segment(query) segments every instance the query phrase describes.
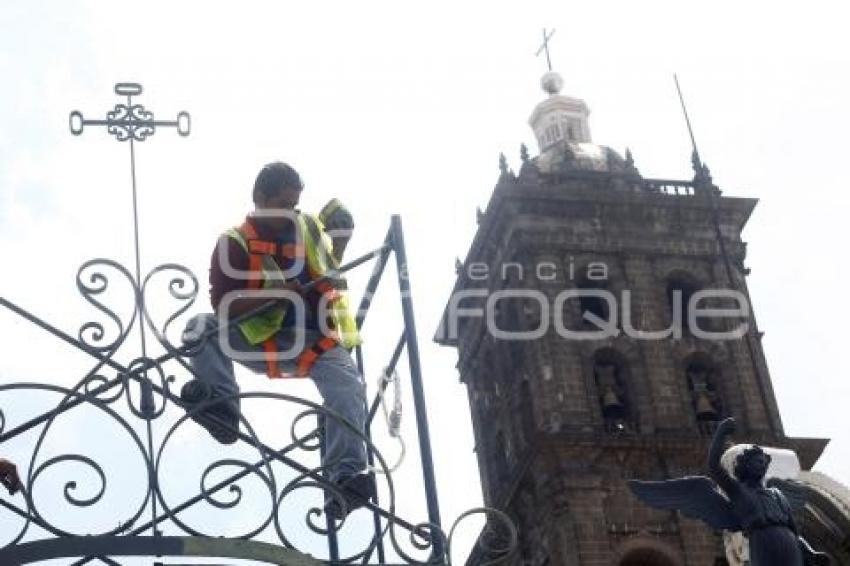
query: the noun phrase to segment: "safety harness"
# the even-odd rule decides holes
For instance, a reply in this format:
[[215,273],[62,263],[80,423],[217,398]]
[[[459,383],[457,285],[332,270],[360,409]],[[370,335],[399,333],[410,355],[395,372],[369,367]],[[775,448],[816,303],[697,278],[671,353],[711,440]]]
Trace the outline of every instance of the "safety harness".
[[[304,245],[292,244],[279,245],[278,243],[261,239],[254,226],[247,219],[237,230],[246,242],[249,259],[249,269],[250,273],[247,286],[249,290],[257,290],[262,288],[264,283],[264,267],[273,264],[274,268],[280,271],[277,261],[290,259],[305,262],[310,277],[314,280],[322,276],[313,270],[307,261]],[[324,353],[334,348],[339,342],[335,331],[329,336],[324,336],[297,357],[295,373],[286,373],[281,371],[278,363],[279,353],[275,334],[263,341],[268,378],[283,378],[306,377],[317,359]],[[313,287],[328,299],[328,305],[339,299],[340,294],[328,281],[320,279]],[[314,239],[315,244],[320,245],[320,240]],[[310,219],[306,219],[309,228]],[[318,232],[318,227],[314,226]]]

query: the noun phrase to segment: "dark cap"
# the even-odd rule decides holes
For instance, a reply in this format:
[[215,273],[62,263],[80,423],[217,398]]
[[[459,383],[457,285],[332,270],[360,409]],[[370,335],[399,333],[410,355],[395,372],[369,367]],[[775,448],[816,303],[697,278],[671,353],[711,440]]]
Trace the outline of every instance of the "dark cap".
[[279,191],[286,188],[294,188],[300,191],[303,189],[303,184],[298,173],[289,165],[281,161],[277,161],[266,164],[260,171],[255,181],[253,191],[253,200],[256,204],[260,199],[264,199],[274,195]]

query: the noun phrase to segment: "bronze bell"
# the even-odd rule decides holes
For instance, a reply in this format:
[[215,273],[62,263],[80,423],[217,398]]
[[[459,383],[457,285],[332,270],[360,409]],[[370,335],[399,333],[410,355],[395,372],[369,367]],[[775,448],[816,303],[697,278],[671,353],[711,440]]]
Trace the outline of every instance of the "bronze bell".
[[603,415],[607,418],[613,418],[622,417],[624,412],[624,407],[618,395],[612,386],[607,386],[603,394],[602,403]]
[[698,420],[717,420],[718,416],[715,408],[708,396],[707,392],[703,391],[700,391],[697,396],[696,403],[696,412]]

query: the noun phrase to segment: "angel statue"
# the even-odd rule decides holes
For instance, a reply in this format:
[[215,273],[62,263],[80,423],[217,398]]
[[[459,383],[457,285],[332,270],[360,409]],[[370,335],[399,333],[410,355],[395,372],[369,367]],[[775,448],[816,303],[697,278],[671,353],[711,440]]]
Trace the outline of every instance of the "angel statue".
[[734,459],[734,477],[720,464],[726,438],[736,430],[734,418],[727,418],[718,426],[709,451],[708,460],[709,477],[697,476],[661,481],[647,481],[629,480],[629,487],[638,498],[651,506],[663,509],[676,510],[689,517],[701,520],[716,530],[742,531],[749,541],[750,566],[830,566],[829,556],[814,551],[800,535],[791,511],[805,505],[805,492],[799,483],[772,478],[765,484],[764,480],[771,458],[758,446],[750,446]]

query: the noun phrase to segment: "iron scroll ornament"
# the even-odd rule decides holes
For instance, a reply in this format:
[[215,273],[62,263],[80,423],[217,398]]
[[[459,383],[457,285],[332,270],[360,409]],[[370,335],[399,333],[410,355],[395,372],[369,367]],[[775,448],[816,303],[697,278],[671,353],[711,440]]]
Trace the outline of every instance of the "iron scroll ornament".
[[[494,563],[509,556],[517,545],[517,533],[508,515],[492,509],[473,509],[460,516],[447,532],[430,522],[410,523],[398,514],[394,478],[377,445],[333,412],[301,398],[275,393],[240,393],[241,402],[274,402],[284,413],[287,406],[295,409],[288,438],[263,436],[242,413],[240,437],[256,457],[251,461],[216,452],[194,472],[196,493],[175,493],[169,486],[169,464],[180,458],[178,435],[195,426],[172,391],[177,378],[166,367],[170,362],[191,373],[188,361],[198,349],[169,339],[169,327],[194,304],[200,290],[196,276],[181,264],[163,264],[151,270],[139,286],[129,271],[113,260],[96,259],[85,262],[77,272],[76,286],[83,298],[95,308],[98,317],[81,324],[76,336],[65,334],[40,319],[32,321],[91,356],[96,361],[79,381],[69,388],[37,383],[0,384],[0,401],[11,394],[39,394],[60,397],[49,417],[37,430],[37,441],[31,457],[20,506],[2,505],[21,519],[16,528],[0,540],[0,563],[15,563],[28,552],[56,552],[52,557],[79,556],[71,551],[89,547],[90,554],[74,564],[96,563],[98,544],[116,544],[127,550],[153,529],[157,533],[167,524],[170,532],[204,540],[209,537],[251,541],[273,538],[275,546],[305,555],[309,549],[298,535],[298,522],[316,537],[335,537],[346,526],[346,520],[325,526],[321,505],[305,505],[304,495],[317,490],[346,504],[345,497],[324,480],[323,469],[306,463],[320,447],[321,433],[313,424],[320,419],[338,419],[372,451],[388,498],[380,507],[376,503],[368,509],[381,517],[382,529],[334,561],[339,564],[369,561],[379,543],[386,542],[403,562],[411,564],[431,563],[417,556],[439,547],[445,550],[436,557],[442,564],[451,564],[452,540],[459,524],[471,515],[483,515],[487,520],[486,532],[501,532],[503,544],[491,545],[485,536],[478,543]],[[99,434],[108,435],[125,448],[106,458],[83,450],[56,452],[47,448],[68,412],[82,410],[99,415]],[[167,353],[157,357],[139,357],[124,365],[115,359],[130,333],[144,324]],[[240,513],[239,532],[225,532],[185,515],[194,506],[208,506],[209,512]],[[109,507],[108,499],[125,478],[117,476],[114,460],[132,463],[139,473],[133,482],[139,497],[123,497],[119,506]],[[144,422],[163,422],[157,442],[148,446],[139,427]],[[0,436],[15,435],[16,418],[0,408]],[[121,289],[129,293],[140,309],[114,308],[110,303]],[[148,310],[155,296],[171,298],[167,307]],[[51,535],[42,546],[32,538],[40,530]],[[53,473],[65,478],[60,485],[46,478]],[[279,473],[281,464],[296,472],[294,476]],[[52,504],[55,500],[65,502],[61,512]],[[130,538],[123,547],[116,538]],[[91,518],[97,519],[98,527],[90,527]],[[144,515],[154,506],[154,517]],[[180,416],[173,421],[175,407]],[[201,404],[192,411],[205,410]],[[3,403],[2,409],[16,405]]]
[[118,141],[144,141],[155,132],[157,127],[175,127],[179,135],[185,137],[189,135],[191,130],[191,118],[189,113],[185,111],[179,111],[175,120],[156,120],[152,111],[147,110],[142,104],[133,104],[132,97],[139,95],[144,91],[139,83],[117,83],[114,89],[116,94],[127,97],[127,104],[116,104],[113,110],[108,111],[105,119],[85,119],[80,111],[76,110],[72,111],[69,116],[69,127],[72,134],[81,135],[87,125],[107,126],[107,133],[115,136]]
[[678,511],[691,518],[700,520],[717,530],[741,531],[749,538],[750,566],[829,566],[831,562],[827,555],[814,551],[800,535],[792,511],[806,505],[805,491],[796,482],[774,478],[764,481],[771,458],[758,446],[749,447],[736,457],[732,475],[720,464],[726,438],[735,431],[735,419],[727,418],[718,426],[709,451],[708,464],[710,477],[694,476],[661,481],[630,480],[628,484],[633,493],[644,502],[653,507]]

